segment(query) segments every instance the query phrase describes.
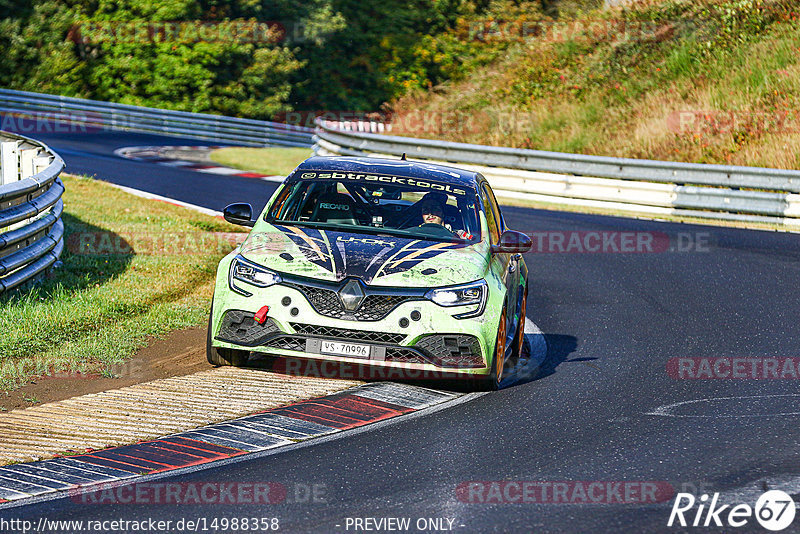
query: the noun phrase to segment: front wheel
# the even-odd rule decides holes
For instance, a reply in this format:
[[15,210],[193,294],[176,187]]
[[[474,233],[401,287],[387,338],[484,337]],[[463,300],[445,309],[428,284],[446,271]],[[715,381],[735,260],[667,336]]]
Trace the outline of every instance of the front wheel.
[[209,315],[207,335],[207,345],[206,350],[208,362],[215,366],[231,366],[240,367],[247,364],[249,357],[249,352],[240,350],[214,347],[212,344],[212,311]]
[[523,353],[525,338],[525,323],[527,299],[527,295],[528,291],[526,286],[520,308],[520,313],[516,335],[514,341],[514,351],[512,357],[512,361],[515,365]]
[[490,373],[485,379],[481,389],[485,391],[495,391],[500,389],[500,384],[502,380],[505,361],[506,343],[507,331],[505,306],[504,304],[499,324],[497,338],[495,345],[495,352]]

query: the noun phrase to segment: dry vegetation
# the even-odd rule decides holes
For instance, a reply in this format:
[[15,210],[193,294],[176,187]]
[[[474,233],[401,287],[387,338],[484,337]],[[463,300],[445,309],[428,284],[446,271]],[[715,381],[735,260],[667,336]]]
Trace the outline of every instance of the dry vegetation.
[[700,2],[655,0],[636,3],[625,9],[597,10],[555,23],[542,17],[537,30],[523,36],[513,21],[498,21],[494,32],[482,36],[483,46],[502,41],[506,52],[489,66],[478,67],[459,81],[407,96],[393,103],[395,116],[393,133],[466,142],[614,156],[800,169],[800,9],[791,1],[721,0]]

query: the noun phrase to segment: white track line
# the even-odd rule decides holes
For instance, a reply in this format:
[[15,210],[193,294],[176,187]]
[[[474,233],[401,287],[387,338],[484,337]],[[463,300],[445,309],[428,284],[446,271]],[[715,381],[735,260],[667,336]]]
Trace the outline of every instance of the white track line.
[[111,183],[107,184],[111,186],[138,197],[153,200],[157,200],[196,211],[208,215],[216,217],[222,217],[223,213],[200,206],[165,197],[136,189]]

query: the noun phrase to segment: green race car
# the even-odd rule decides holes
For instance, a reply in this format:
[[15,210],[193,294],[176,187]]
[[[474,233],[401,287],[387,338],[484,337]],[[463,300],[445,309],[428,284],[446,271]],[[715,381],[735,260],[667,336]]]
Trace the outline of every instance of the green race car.
[[420,162],[354,157],[311,157],[296,168],[279,187],[255,221],[249,204],[231,204],[223,214],[229,222],[254,227],[245,241],[219,263],[210,321],[206,356],[213,365],[245,365],[254,352],[295,360],[337,362],[393,372],[381,376],[396,378],[440,377],[466,379],[483,388],[498,389],[506,360],[518,358],[523,349],[528,270],[522,255],[532,245],[527,235],[507,229],[490,186],[480,173]]

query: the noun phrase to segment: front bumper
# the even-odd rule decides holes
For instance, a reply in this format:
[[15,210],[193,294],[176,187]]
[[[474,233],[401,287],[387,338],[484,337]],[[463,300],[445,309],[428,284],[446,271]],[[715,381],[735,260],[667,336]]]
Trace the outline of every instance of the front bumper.
[[322,353],[321,340],[336,341],[369,346],[369,358],[352,358],[361,361],[430,365],[440,368],[455,369],[467,368],[471,369],[485,368],[486,364],[478,338],[471,335],[430,334],[423,337],[412,347],[399,344],[407,337],[403,334],[374,332],[352,329],[346,329],[303,323],[290,323],[293,333],[284,332],[271,317],[262,325],[253,319],[253,313],[242,310],[228,310],[223,317],[221,327],[214,339],[261,352],[286,351],[313,357],[327,357],[332,355]]
[[[223,347],[281,356],[350,362],[365,365],[483,376],[489,372],[497,325],[487,324],[486,317],[497,316],[488,304],[482,316],[466,319],[457,319],[453,316],[472,310],[475,306],[445,308],[419,296],[411,298],[399,296],[386,305],[377,302],[369,309],[360,308],[360,317],[374,320],[337,318],[338,311],[321,308],[324,301],[309,288],[292,281],[253,291],[253,295],[248,297],[235,293],[218,283],[212,321],[213,346]],[[324,340],[367,345],[370,349],[368,358],[321,353],[320,344]],[[269,306],[266,322],[262,325],[254,320],[255,312],[264,305]]]

